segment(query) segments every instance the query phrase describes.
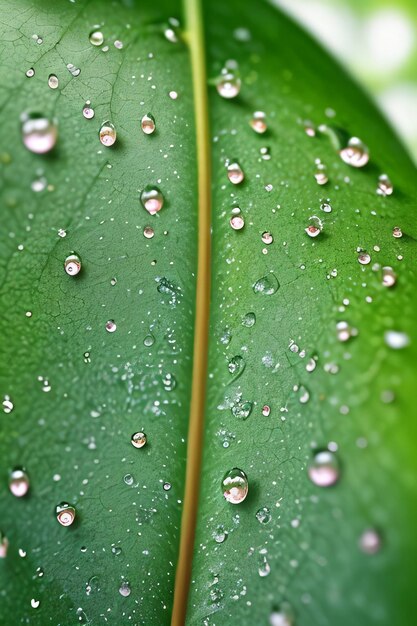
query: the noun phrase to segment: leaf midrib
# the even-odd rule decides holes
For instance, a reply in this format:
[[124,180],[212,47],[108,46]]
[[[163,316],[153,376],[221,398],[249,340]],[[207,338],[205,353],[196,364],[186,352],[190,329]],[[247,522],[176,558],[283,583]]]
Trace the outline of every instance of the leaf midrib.
[[201,0],[184,0],[185,36],[190,53],[194,99],[194,113],[195,117],[198,183],[198,245],[194,337],[191,393],[183,512],[182,514],[179,553],[177,564],[171,625],[180,626],[185,623],[188,593],[190,583],[199,490],[207,374],[210,294],[210,230],[211,214],[209,128],[205,55],[201,7]]

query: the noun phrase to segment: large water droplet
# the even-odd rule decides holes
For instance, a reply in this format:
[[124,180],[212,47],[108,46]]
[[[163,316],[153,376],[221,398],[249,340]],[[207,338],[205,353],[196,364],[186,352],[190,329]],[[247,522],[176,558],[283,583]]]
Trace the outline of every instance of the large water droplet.
[[253,289],[254,293],[258,294],[267,295],[272,295],[276,293],[279,289],[280,285],[274,273],[269,273],[256,281],[253,285]]
[[371,262],[371,258],[370,254],[365,251],[360,251],[358,255],[358,262],[362,265],[367,265]]
[[268,231],[264,231],[262,234],[261,238],[263,243],[264,243],[267,245],[269,245],[273,243],[274,239],[273,240],[273,235]]
[[150,113],[144,115],[141,119],[141,128],[143,132],[143,133],[148,135],[154,133],[154,132],[156,128],[155,120],[154,116]]
[[248,492],[248,480],[246,474],[241,469],[233,468],[226,473],[222,481],[222,491],[224,496],[227,501],[233,504],[238,504],[244,501]]
[[113,146],[116,140],[117,136],[116,130],[114,126],[110,121],[105,121],[102,125],[99,131],[99,140],[105,147],[109,147]]
[[309,237],[314,238],[316,237],[322,232],[323,228],[323,222],[318,216],[314,215],[309,218],[308,226],[305,229],[305,231]]
[[228,371],[235,377],[234,380],[243,373],[246,364],[245,363],[244,359],[240,355],[236,355],[229,360],[228,365]]
[[255,111],[250,122],[251,127],[256,133],[261,134],[265,133],[267,129],[266,116],[265,112],[259,111]]
[[237,401],[231,408],[232,415],[239,419],[246,420],[250,416],[253,407],[253,403],[249,401]]
[[100,46],[103,44],[104,40],[104,36],[102,32],[97,30],[90,32],[89,39],[90,43],[95,46]]
[[230,99],[234,98],[239,94],[241,87],[241,80],[236,71],[232,69],[225,68],[222,71],[221,75],[216,83],[216,87],[218,92],[220,96],[226,99]]
[[52,150],[56,144],[58,134],[56,125],[54,122],[40,114],[34,113],[26,114],[28,113],[22,115],[21,119],[22,125],[22,137],[25,147],[32,152],[38,154],[43,154]]
[[328,450],[322,450],[315,453],[312,460],[310,462],[308,468],[308,475],[311,481],[316,485],[322,487],[329,487],[335,484],[339,480],[340,474],[340,467],[339,462],[335,454]]
[[346,147],[340,150],[339,154],[342,159],[345,163],[349,165],[357,168],[365,166],[369,160],[369,149],[358,137],[353,137],[349,139]]
[[140,199],[142,204],[145,209],[150,215],[154,215],[162,209],[164,202],[164,198],[162,193],[158,187],[148,186],[141,192]]
[[228,178],[231,183],[236,185],[241,183],[244,179],[244,173],[237,161],[235,161],[227,164],[227,174]]
[[140,449],[140,448],[144,447],[147,442],[147,437],[145,433],[141,432],[137,432],[132,435],[131,440],[131,444],[136,448]]
[[242,325],[249,328],[255,325],[256,321],[256,317],[255,313],[251,312],[249,312],[243,316],[242,321]]
[[14,469],[10,474],[9,481],[9,487],[10,491],[14,496],[19,497],[23,497],[28,493],[30,485],[28,474],[26,473],[24,469],[19,467]]
[[55,510],[55,514],[58,522],[63,526],[67,527],[73,524],[76,516],[76,512],[75,508],[66,502],[63,502],[56,506]]
[[71,276],[76,276],[81,270],[81,260],[78,255],[73,253],[67,257],[64,262],[64,268],[66,273]]

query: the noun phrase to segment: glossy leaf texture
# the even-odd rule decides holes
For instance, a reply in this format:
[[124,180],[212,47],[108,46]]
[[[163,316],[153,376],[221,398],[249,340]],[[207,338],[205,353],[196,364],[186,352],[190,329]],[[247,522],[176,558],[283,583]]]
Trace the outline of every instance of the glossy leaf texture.
[[[304,32],[268,4],[217,0],[204,4],[211,138],[212,198],[212,285],[208,383],[195,550],[186,624],[212,626],[256,623],[286,626],[414,623],[416,471],[413,368],[415,363],[415,203],[417,188],[415,167],[389,127],[356,85]],[[9,1],[1,19],[0,105],[3,123],[1,153],[3,226],[1,230],[2,322],[1,394],[4,400],[0,441],[2,475],[0,528],[8,543],[6,557],[0,560],[0,623],[154,625],[170,623],[185,481],[195,307],[198,201],[194,99],[186,32],[165,33],[173,14],[187,28],[187,9],[173,3]],[[49,154],[33,154],[23,146],[20,115],[31,111],[57,123],[58,141]],[[332,142],[358,136],[369,146],[370,164],[356,169],[343,162]],[[236,467],[247,473],[249,496],[237,506],[225,501],[220,484],[226,472]],[[322,488],[308,478],[315,453],[331,452],[339,480]],[[223,99],[213,84],[229,60],[236,61],[242,84],[237,98]],[[28,494],[18,499],[9,490],[9,472],[23,465],[31,482]],[[146,213],[139,196],[148,186],[161,190],[165,204],[154,216]],[[64,500],[76,508],[75,522],[67,529],[57,522],[53,508]],[[113,123],[118,138],[111,148],[99,143],[99,130],[105,121]],[[75,252],[82,262],[76,277],[66,274],[63,261]],[[238,162],[245,176],[241,184],[230,183],[226,164]],[[394,185],[392,196],[376,194],[380,174],[387,174]],[[265,112],[267,131],[258,135],[250,124],[255,111]],[[156,131],[148,136],[141,131],[141,118],[149,112],[155,117]],[[373,555],[364,552],[363,532],[370,531],[379,543]],[[314,214],[323,222],[316,238],[305,233]],[[134,432],[146,432],[147,444],[139,450],[130,443]],[[397,281],[390,287],[383,284],[384,267],[391,267]],[[231,229],[230,220],[238,206],[245,227]],[[97,47],[89,41],[92,32],[102,32],[104,40]],[[86,101],[95,113],[91,120],[82,116]],[[47,85],[51,73],[59,78],[56,90]],[[328,183],[318,185],[317,173],[326,174]],[[143,235],[146,226],[155,230],[152,239]],[[393,237],[393,227],[401,228],[402,238]]]

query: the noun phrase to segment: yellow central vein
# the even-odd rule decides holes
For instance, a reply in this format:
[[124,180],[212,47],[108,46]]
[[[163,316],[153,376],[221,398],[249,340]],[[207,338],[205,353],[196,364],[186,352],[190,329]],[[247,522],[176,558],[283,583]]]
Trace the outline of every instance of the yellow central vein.
[[188,439],[184,503],[182,517],[179,554],[175,580],[174,599],[171,626],[182,626],[185,622],[188,595],[190,583],[197,512],[203,437],[203,430],[207,372],[210,289],[210,162],[207,87],[201,7],[201,0],[184,0],[187,40],[190,51],[195,109],[196,139],[198,178],[198,248],[195,317],[192,382]]

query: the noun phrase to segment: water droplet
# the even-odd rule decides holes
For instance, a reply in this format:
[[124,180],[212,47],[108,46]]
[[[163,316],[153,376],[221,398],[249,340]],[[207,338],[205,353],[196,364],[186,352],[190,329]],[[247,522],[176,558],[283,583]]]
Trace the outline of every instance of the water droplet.
[[316,162],[316,172],[314,175],[315,178],[317,183],[321,186],[322,186],[328,183],[328,178],[325,165],[321,163],[320,159],[316,159],[315,164]]
[[123,45],[124,45],[122,41],[120,40],[115,40],[114,43],[114,47],[119,50],[123,49]]
[[164,202],[164,198],[162,193],[158,187],[148,186],[141,192],[140,199],[143,206],[146,209],[150,215],[154,215],[162,209]]
[[147,437],[145,433],[141,432],[137,432],[132,435],[131,440],[131,444],[136,448],[140,449],[140,448],[144,447],[147,442]]
[[274,273],[269,273],[256,281],[253,285],[253,289],[254,293],[258,294],[267,295],[272,295],[276,293],[279,289],[280,285]]
[[385,342],[387,346],[393,349],[400,349],[404,348],[408,346],[410,342],[410,340],[407,334],[399,331],[390,330],[385,332],[384,336]]
[[267,129],[266,116],[265,112],[259,111],[254,112],[251,120],[250,121],[250,126],[256,133],[261,134],[265,133]]
[[259,560],[258,570],[259,576],[264,577],[268,576],[270,573],[271,569],[268,561],[265,555],[262,555]]
[[348,341],[351,337],[355,337],[358,333],[357,329],[352,327],[345,321],[341,321],[336,324],[337,336],[338,340],[342,342]]
[[107,320],[105,327],[107,332],[112,333],[116,331],[117,327],[115,322],[113,321],[115,320],[109,320],[108,322]]
[[270,415],[271,411],[271,407],[268,405],[264,405],[262,408],[262,415],[266,417],[268,417]]
[[269,622],[270,626],[295,626],[294,614],[289,604],[285,602],[270,614],[269,618]]
[[31,601],[31,607],[35,609],[39,607],[40,603],[40,601],[35,599],[36,598],[32,598]]
[[91,363],[91,358],[90,353],[89,351],[85,351],[83,356],[84,358],[84,362],[87,363]]
[[178,97],[178,93],[175,91],[171,91],[168,93],[169,97],[173,100],[176,100]]
[[270,510],[269,508],[264,506],[265,507],[262,507],[257,511],[255,516],[259,523],[264,525],[269,523],[271,520],[271,515]]
[[7,537],[6,538],[1,530],[0,533],[0,558],[6,558],[9,544]]
[[243,358],[239,355],[236,355],[229,360],[228,365],[228,370],[231,374],[235,375],[239,375],[242,374],[245,368],[245,362]]
[[155,337],[150,333],[145,337],[143,342],[146,347],[150,347],[154,344],[155,340]]
[[239,419],[246,420],[250,416],[253,407],[253,403],[249,401],[237,401],[231,408],[232,415],[233,415]]
[[102,32],[97,30],[90,32],[89,39],[90,43],[95,46],[100,46],[103,44],[104,40],[104,36]]
[[234,161],[226,164],[227,170],[227,174],[228,178],[231,183],[236,185],[241,183],[244,179],[244,174],[238,162]]
[[172,43],[178,43],[180,36],[180,22],[175,18],[172,17],[168,19],[168,24],[164,30],[164,35],[167,40]]
[[328,450],[322,450],[315,453],[308,467],[308,475],[311,481],[316,485],[322,487],[329,487],[335,484],[339,480],[340,474],[340,467],[339,462],[335,454]]
[[91,576],[86,584],[86,595],[89,596],[93,593],[100,591],[99,579],[98,576],[93,575],[95,576]]
[[154,133],[154,132],[156,128],[155,120],[154,116],[150,113],[144,115],[141,119],[141,128],[143,132],[144,133],[148,135]]
[[349,139],[346,147],[340,150],[339,154],[342,159],[345,163],[349,165],[357,168],[365,166],[369,160],[369,149],[358,137],[353,137]]
[[311,121],[307,120],[305,120],[304,123],[304,130],[308,137],[313,137],[316,135],[316,131],[315,126]]
[[59,237],[64,238],[66,237],[67,233],[65,229],[59,229],[57,233]]
[[386,266],[382,268],[382,285],[386,287],[391,287],[395,285],[396,283],[397,277],[392,267]]
[[317,363],[315,359],[314,358],[310,358],[306,365],[306,371],[310,373],[314,371],[316,367]]
[[381,547],[381,537],[379,533],[374,529],[366,529],[362,534],[359,539],[359,546],[362,551],[366,554],[372,555],[377,553]]
[[239,215],[233,215],[230,220],[230,224],[231,228],[235,230],[242,230],[245,224],[243,216]]
[[167,482],[164,482],[163,487],[164,491],[169,491],[172,487],[171,483]]
[[379,176],[378,181],[378,186],[376,191],[378,195],[387,196],[392,194],[393,192],[393,185],[392,183],[386,174],[383,174]]
[[111,286],[115,286],[117,283],[117,278],[115,277],[113,277],[110,281]]
[[48,78],[48,86],[52,89],[57,89],[59,85],[59,81],[57,76],[54,74],[50,74]]
[[233,504],[238,504],[244,501],[248,493],[248,480],[246,474],[241,469],[233,468],[226,473],[222,481],[222,491],[224,496],[227,501]]
[[216,543],[223,543],[227,538],[228,534],[227,532],[222,525],[220,525],[213,531],[212,536]]
[[393,228],[392,234],[394,238],[401,238],[403,235],[402,231],[400,227],[397,226]]
[[67,527],[73,524],[76,516],[76,508],[65,502],[63,502],[55,507],[55,513],[57,520],[62,526]]
[[71,75],[75,77],[76,77],[80,75],[81,71],[81,69],[70,63],[66,66]]
[[165,374],[165,375],[162,380],[164,388],[165,391],[169,391],[169,392],[175,389],[177,384],[177,383],[176,379],[174,375],[170,373]]
[[122,552],[122,550],[120,546],[115,546],[113,545],[111,549],[112,554],[115,556],[119,556]]
[[272,244],[274,240],[272,234],[268,231],[264,231],[261,236],[262,242],[268,245]]
[[4,413],[8,414],[12,412],[13,411],[14,405],[9,396],[7,394],[4,398],[4,399],[2,404]]
[[109,147],[113,146],[116,140],[117,135],[116,130],[114,126],[110,121],[105,121],[102,125],[99,131],[99,140],[105,147]]
[[32,38],[38,45],[41,45],[43,42],[43,38],[37,35],[38,34],[34,34],[33,33]]
[[368,265],[371,261],[371,256],[365,251],[360,251],[358,255],[358,262],[362,265]]
[[22,128],[22,137],[25,147],[30,151],[37,154],[43,154],[52,150],[56,143],[58,134],[56,124],[40,114],[32,113],[28,114],[26,113],[21,116]]
[[298,399],[301,404],[307,404],[310,398],[310,394],[306,387],[302,385],[300,385],[297,389],[298,395]]
[[245,314],[242,319],[242,325],[249,328],[254,326],[256,322],[256,317],[255,313],[251,312]]
[[26,76],[30,78],[34,76],[35,75],[35,71],[34,68],[29,68],[26,72]]
[[127,597],[130,595],[131,591],[130,585],[129,582],[125,581],[124,581],[120,584],[119,588],[119,592],[123,597]]
[[332,211],[332,207],[328,199],[326,201],[321,203],[320,205],[320,209],[324,212],[326,213],[330,213]]
[[146,226],[143,231],[143,234],[145,238],[149,239],[153,238],[155,233],[153,228],[149,226]]
[[220,96],[226,99],[230,99],[234,98],[239,94],[241,87],[241,80],[237,73],[233,69],[224,68],[221,74],[216,83],[217,92],[218,92]]
[[126,485],[131,486],[132,486],[134,482],[134,478],[132,474],[126,474],[123,478],[124,481]]
[[323,223],[320,218],[315,215],[314,215],[309,218],[309,222],[307,228],[306,226],[305,231],[309,237],[315,238],[316,237],[322,232],[323,228]]
[[30,485],[29,478],[27,474],[23,468],[18,467],[14,469],[10,474],[9,479],[9,487],[10,491],[14,496],[19,497],[23,497],[28,493]]
[[83,116],[87,119],[91,119],[95,116],[95,112],[93,108],[89,105],[91,104],[86,103],[82,110]]
[[65,258],[64,265],[65,271],[68,275],[72,276],[76,276],[81,270],[81,260],[78,255],[74,253]]

